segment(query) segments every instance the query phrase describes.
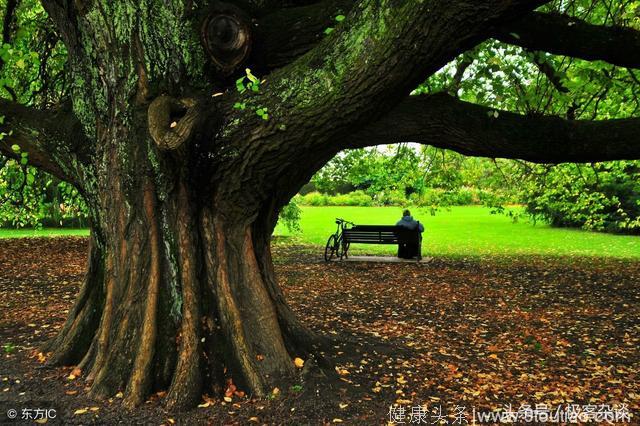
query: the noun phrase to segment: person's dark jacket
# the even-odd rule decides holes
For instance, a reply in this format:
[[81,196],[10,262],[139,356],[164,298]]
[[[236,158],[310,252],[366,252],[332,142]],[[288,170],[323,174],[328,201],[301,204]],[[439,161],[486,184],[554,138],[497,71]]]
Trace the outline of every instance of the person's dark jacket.
[[399,220],[396,224],[396,226],[404,227],[411,230],[414,230],[419,227],[420,232],[424,232],[424,228],[422,224],[414,220],[412,216],[403,216],[401,220]]

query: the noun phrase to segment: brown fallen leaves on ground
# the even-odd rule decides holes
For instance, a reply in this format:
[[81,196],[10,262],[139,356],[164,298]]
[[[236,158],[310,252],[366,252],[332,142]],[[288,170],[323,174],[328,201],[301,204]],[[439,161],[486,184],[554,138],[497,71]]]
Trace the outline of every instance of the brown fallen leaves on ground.
[[[627,404],[638,420],[640,413],[640,263],[607,259],[528,258],[459,260],[438,258],[427,264],[321,263],[320,249],[277,245],[274,250],[278,276],[291,306],[309,327],[333,339],[331,352],[323,354],[334,363],[335,378],[325,383],[303,382],[288,389],[275,390],[267,401],[252,400],[230,381],[225,394],[204,399],[200,407],[186,413],[165,413],[161,394],[154,395],[149,402],[130,414],[122,409],[119,398],[97,402],[86,397],[86,382],[74,369],[39,369],[44,360],[37,347],[60,327],[72,303],[84,270],[86,239],[62,238],[48,240],[0,240],[0,403],[46,400],[58,408],[65,423],[132,422],[208,424],[334,424],[386,424],[390,404],[437,406],[450,413],[457,406],[494,409],[510,403],[516,408],[521,404]],[[291,361],[301,369],[307,360],[297,358]]]

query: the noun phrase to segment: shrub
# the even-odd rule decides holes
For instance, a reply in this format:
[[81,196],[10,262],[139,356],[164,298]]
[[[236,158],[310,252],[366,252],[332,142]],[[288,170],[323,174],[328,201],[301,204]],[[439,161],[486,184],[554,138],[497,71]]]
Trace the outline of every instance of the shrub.
[[405,206],[408,200],[405,195],[404,191],[396,190],[390,190],[380,193],[376,198],[377,204],[385,206]]
[[282,208],[279,215],[279,221],[291,232],[297,232],[301,231],[300,223],[301,217],[301,210],[298,205],[297,200],[298,197],[294,197],[287,205]]
[[358,190],[347,194],[342,194],[328,197],[328,205],[337,206],[373,206],[373,201],[372,197],[362,191]]
[[318,206],[324,206],[328,205],[328,196],[315,191],[314,191],[300,197],[299,201],[301,205]]
[[447,190],[440,188],[426,188],[421,195],[417,198],[416,203],[420,206],[426,207],[441,206],[464,205],[478,204],[480,202],[479,191],[475,189],[464,187],[451,190]]
[[298,204],[312,206],[394,206],[403,207],[411,205],[434,208],[438,206],[449,206],[483,204],[493,205],[499,202],[512,202],[510,198],[506,199],[503,194],[499,194],[489,191],[466,187],[449,190],[439,188],[425,188],[420,193],[416,192],[406,195],[404,191],[398,190],[390,190],[376,193],[373,197],[361,190],[354,191],[346,194],[332,195],[322,194],[318,192],[311,192],[307,194],[298,196]]
[[437,206],[441,204],[442,199],[442,195],[445,191],[439,188],[427,188],[416,198],[416,204],[423,207],[428,207]]
[[474,192],[470,188],[462,187],[457,189],[448,191],[443,195],[444,204],[449,205],[469,205],[474,204]]
[[312,192],[299,197],[299,202],[301,205],[316,206],[370,206],[374,205],[372,197],[362,191],[355,191],[350,193],[331,196],[316,192]]

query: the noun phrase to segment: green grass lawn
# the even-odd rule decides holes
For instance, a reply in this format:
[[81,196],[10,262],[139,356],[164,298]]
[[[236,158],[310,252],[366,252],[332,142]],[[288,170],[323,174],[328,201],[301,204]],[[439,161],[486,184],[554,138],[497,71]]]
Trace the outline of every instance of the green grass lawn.
[[[423,255],[473,256],[484,255],[509,255],[534,254],[556,256],[589,256],[640,259],[640,237],[614,235],[570,229],[552,228],[544,224],[533,224],[525,218],[516,223],[504,215],[492,215],[490,209],[478,206],[466,206],[464,207],[453,207],[449,210],[442,209],[433,216],[425,209],[413,209],[414,217],[425,225],[426,230],[423,239]],[[301,233],[295,237],[303,242],[324,246],[328,237],[335,229],[334,218],[340,217],[359,224],[395,224],[401,215],[401,209],[396,207],[302,207]],[[353,245],[358,250],[353,253],[392,254],[397,249],[393,246]],[[274,234],[284,236],[291,235],[282,225],[278,225]]]
[[[426,209],[413,209],[414,216],[423,223],[426,229],[423,245],[423,254],[439,256],[524,255],[611,257],[625,259],[640,259],[640,236],[621,236],[570,229],[560,229],[541,224],[535,225],[523,218],[516,224],[504,215],[492,215],[489,209],[477,206],[466,206],[440,210],[432,217]],[[328,237],[335,229],[334,218],[339,217],[361,224],[394,224],[401,215],[401,209],[396,207],[302,207],[302,232],[294,236],[295,240],[309,244],[324,246]],[[74,236],[87,236],[89,231],[82,229],[62,229],[48,228],[40,231],[0,229],[0,238]],[[352,253],[393,254],[396,246],[364,245],[354,245]],[[275,236],[292,236],[283,226],[277,225]]]
[[0,238],[16,238],[39,237],[73,236],[89,236],[89,229],[57,228],[45,228],[40,230],[30,229],[0,229]]

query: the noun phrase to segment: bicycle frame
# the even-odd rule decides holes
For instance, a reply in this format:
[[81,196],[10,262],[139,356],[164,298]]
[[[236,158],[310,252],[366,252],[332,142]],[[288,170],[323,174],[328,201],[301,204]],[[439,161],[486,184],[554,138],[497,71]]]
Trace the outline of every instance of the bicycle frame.
[[350,226],[355,226],[355,224],[340,218],[336,218],[335,223],[336,221],[337,227],[336,232],[330,236],[325,249],[325,260],[328,261],[332,258],[334,254],[341,259],[345,256],[348,249],[345,245],[343,241],[343,231]]

